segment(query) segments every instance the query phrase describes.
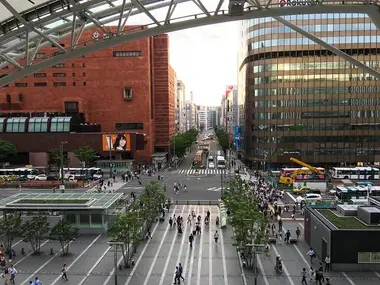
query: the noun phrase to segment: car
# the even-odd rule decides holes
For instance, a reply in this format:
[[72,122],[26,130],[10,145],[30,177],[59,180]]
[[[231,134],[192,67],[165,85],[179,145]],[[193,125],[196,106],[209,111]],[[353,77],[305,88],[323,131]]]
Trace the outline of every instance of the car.
[[323,200],[321,195],[319,194],[305,194],[305,195],[297,197],[296,200],[297,202],[301,204],[307,202],[312,202],[321,201]]
[[35,176],[35,180],[38,181],[47,181],[47,175],[45,174],[39,174]]
[[213,169],[214,167],[215,169],[215,164],[212,162],[210,162],[208,166],[208,167]]
[[293,190],[293,194],[302,195],[309,191],[310,189],[310,187],[302,187],[298,188],[294,188]]

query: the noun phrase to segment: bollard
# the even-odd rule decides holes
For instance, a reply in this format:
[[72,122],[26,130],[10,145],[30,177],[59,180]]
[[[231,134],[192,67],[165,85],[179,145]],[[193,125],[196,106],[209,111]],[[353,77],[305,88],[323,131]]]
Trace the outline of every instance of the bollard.
[[51,248],[50,251],[50,255],[53,255],[53,248]]
[[21,250],[21,254],[24,255],[25,253],[25,251],[23,247]]

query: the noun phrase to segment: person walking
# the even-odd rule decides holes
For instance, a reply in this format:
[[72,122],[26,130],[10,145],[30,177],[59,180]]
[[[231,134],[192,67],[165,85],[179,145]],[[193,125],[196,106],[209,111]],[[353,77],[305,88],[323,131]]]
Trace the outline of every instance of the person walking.
[[38,277],[35,277],[35,285],[42,285],[42,284]]
[[62,273],[62,278],[66,280],[67,282],[68,280],[67,274],[68,270],[66,264],[64,264],[61,271]]
[[183,271],[183,267],[181,263],[179,263],[178,270],[179,268],[180,277],[184,282],[185,280],[183,276],[182,277]]
[[300,227],[297,227],[296,232],[297,241],[298,241],[301,234],[301,232],[299,228]]
[[[9,269],[8,270],[8,271],[10,275],[10,282],[13,284],[15,284],[15,276],[17,273],[17,271],[13,265],[11,265]],[[39,285],[41,284],[37,284],[35,285]]]
[[310,248],[308,252],[307,251],[307,255],[310,257],[310,261],[311,265],[313,263],[313,259],[316,258],[316,254],[314,250],[312,249],[314,248]]
[[301,284],[303,284],[307,285],[307,283],[306,279],[307,275],[306,268],[303,268],[301,273],[302,281],[301,279]]
[[192,233],[190,233],[189,238],[190,249],[191,247],[192,249],[192,245],[194,238],[194,237]]
[[331,260],[329,256],[330,255],[327,255],[324,261],[325,265],[325,272],[329,272],[330,270],[330,266]]
[[214,234],[214,239],[216,244],[218,241],[219,235],[217,229]]
[[180,283],[180,274],[181,276],[179,269],[179,268],[177,265],[176,268],[175,273],[174,284],[177,284],[177,280],[179,285]]

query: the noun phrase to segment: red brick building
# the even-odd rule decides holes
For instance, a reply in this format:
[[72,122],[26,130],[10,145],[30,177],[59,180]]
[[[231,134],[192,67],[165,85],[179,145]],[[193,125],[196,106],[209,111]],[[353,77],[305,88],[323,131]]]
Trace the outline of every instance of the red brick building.
[[[58,64],[53,67],[38,72],[0,89],[0,117],[7,117],[54,116],[58,115],[79,118],[80,125],[91,125],[98,126],[99,142],[94,143],[99,154],[106,158],[108,154],[101,149],[101,133],[113,132],[140,133],[145,134],[145,145],[143,150],[132,149],[128,157],[140,162],[150,162],[155,152],[165,153],[169,151],[169,141],[175,131],[175,73],[169,63],[169,40],[168,35],[160,35],[123,44],[96,52]],[[44,149],[39,149],[38,143],[31,148],[31,141],[44,140],[56,134],[44,132],[37,133],[26,130],[24,134],[10,134],[0,123],[0,137],[15,142],[19,152],[36,156],[37,152],[46,155],[47,147],[57,147],[43,144]],[[87,31],[83,34],[84,40],[92,40],[98,36],[102,36],[100,31],[95,29]],[[70,135],[81,132],[78,128],[67,133],[68,151],[77,147],[75,142],[70,146]],[[56,48],[44,48],[39,51],[36,58],[46,56],[54,52]],[[61,42],[64,46],[69,46],[69,40]],[[130,146],[135,146],[137,142],[132,142]]]

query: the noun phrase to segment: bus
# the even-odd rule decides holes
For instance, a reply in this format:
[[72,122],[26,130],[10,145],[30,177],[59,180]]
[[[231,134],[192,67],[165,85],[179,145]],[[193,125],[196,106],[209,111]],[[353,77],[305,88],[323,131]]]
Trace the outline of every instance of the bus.
[[226,167],[226,162],[224,157],[222,156],[217,156],[217,168],[221,169],[225,169]]
[[193,162],[193,165],[196,167],[202,167],[203,165],[204,151],[202,150],[198,150],[195,155]]
[[[296,181],[297,180],[309,180],[313,179],[312,172],[311,170],[305,167],[301,167],[303,168],[282,168],[280,173],[280,177],[291,177],[292,175],[295,171],[302,170],[303,174],[299,174],[294,177]],[[319,174],[315,174],[315,179],[320,180],[325,180],[325,179],[324,175]],[[317,169],[322,172],[326,172],[324,168],[318,167]]]
[[332,170],[332,178],[337,179],[343,179],[362,180],[375,180],[380,178],[380,173],[378,168],[370,167],[334,167]]
[[91,167],[93,168],[64,168],[64,178],[67,179],[86,180],[90,180],[95,179],[93,180],[101,179],[103,176],[103,172],[101,168]]
[[35,179],[35,178],[38,173],[36,169],[32,168],[15,168],[11,169],[0,169],[0,177],[3,176],[15,176],[18,178],[25,178],[29,180],[31,180]]

